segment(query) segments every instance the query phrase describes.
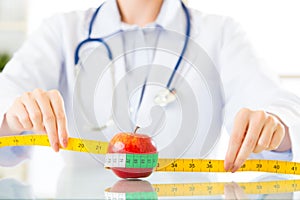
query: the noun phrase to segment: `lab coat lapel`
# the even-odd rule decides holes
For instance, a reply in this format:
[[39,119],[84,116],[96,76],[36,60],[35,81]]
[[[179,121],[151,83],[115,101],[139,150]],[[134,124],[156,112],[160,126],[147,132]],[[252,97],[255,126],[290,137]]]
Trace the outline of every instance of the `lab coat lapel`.
[[180,0],[164,0],[164,1],[159,14],[156,20],[156,24],[157,24],[164,28],[164,29],[173,31],[177,32],[181,34],[185,34],[186,26],[186,21],[185,14],[182,8]]
[[[184,36],[186,35],[187,25],[186,15],[182,7],[181,2],[180,0],[164,0],[161,10],[158,17],[157,16],[156,24],[163,28],[164,30],[168,30],[174,32],[175,32],[183,36],[181,41],[177,41],[176,46],[175,44],[174,48],[182,49],[184,44]],[[167,66],[172,70],[173,70],[175,66],[178,59],[179,58],[173,59],[167,59],[163,58],[161,54],[156,54],[153,63],[160,64],[166,66]],[[180,66],[178,70],[178,72],[180,72],[184,74],[186,74],[189,68],[189,67],[184,66]],[[195,26],[191,26],[191,37],[193,37],[198,34],[198,33],[194,27]],[[161,41],[161,40],[166,39],[166,35],[160,38],[159,39],[159,43],[165,43],[165,41]],[[173,81],[171,82],[176,83],[177,81],[177,76],[175,76]],[[170,33],[170,35],[175,36],[174,33]],[[179,35],[178,38],[182,38]],[[167,33],[162,33],[165,34],[169,34]]]
[[[174,31],[180,34],[186,35],[186,28],[187,24],[186,15],[182,7],[181,2],[180,0],[164,0],[161,10],[156,20],[156,24],[157,24],[164,28],[164,29]],[[198,34],[198,32],[194,25],[192,24],[193,22],[191,18],[190,17],[191,23],[191,37],[193,37]],[[191,14],[191,9],[190,11],[190,16]]]
[[98,13],[98,14],[94,22],[94,23],[91,35],[92,38],[102,38],[110,35],[120,30],[121,26],[121,18],[119,12],[119,11],[116,0],[107,0],[102,6]]

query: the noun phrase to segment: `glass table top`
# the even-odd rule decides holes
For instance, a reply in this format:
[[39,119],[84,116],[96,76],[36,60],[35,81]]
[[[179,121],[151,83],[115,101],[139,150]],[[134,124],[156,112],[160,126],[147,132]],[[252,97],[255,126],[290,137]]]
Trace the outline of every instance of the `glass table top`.
[[[118,178],[111,170],[100,167],[74,167],[66,166],[59,172],[57,180],[55,183],[48,181],[46,174],[53,169],[49,165],[49,168],[45,167],[40,171],[39,175],[26,183],[17,179],[7,178],[0,180],[0,198],[23,199],[39,198],[54,199],[153,199],[300,199],[300,182],[298,176],[256,172],[217,173],[176,172],[153,172],[149,177],[141,179],[133,179],[127,180]],[[41,188],[45,191],[49,190],[47,194],[41,193]]]

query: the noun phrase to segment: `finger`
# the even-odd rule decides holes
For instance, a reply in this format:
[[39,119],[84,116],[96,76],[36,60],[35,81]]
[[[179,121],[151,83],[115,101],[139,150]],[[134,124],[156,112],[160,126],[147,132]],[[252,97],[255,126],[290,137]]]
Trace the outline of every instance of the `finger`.
[[247,109],[243,109],[239,111],[239,112],[236,116],[235,120],[234,125],[230,139],[227,151],[225,158],[224,165],[224,169],[227,171],[231,170],[233,166],[237,155],[245,136],[246,131],[248,126],[249,110]]
[[24,105],[25,106],[31,121],[33,125],[33,130],[41,131],[44,130],[43,120],[42,119],[42,114],[38,105],[35,99],[31,93],[26,93],[26,94],[22,96],[22,101]]
[[68,143],[67,125],[67,122],[65,114],[64,103],[62,98],[58,91],[54,90],[53,91],[49,91],[48,94],[53,110],[55,115],[57,127],[58,134],[60,142],[61,145],[65,148],[67,147]]
[[284,128],[279,124],[278,124],[276,129],[271,140],[268,150],[276,150],[278,148],[282,141],[284,137]]
[[54,151],[57,152],[59,151],[59,143],[57,131],[57,127],[55,117],[55,115],[51,106],[50,100],[49,99],[45,92],[41,90],[35,90],[34,93],[36,101],[38,104],[42,113],[42,117],[45,128],[49,138],[50,143]]
[[15,110],[17,110],[16,115],[18,119],[18,121],[19,121],[23,128],[23,130],[32,130],[33,126],[32,122],[31,121],[28,113],[23,103],[20,101],[19,103],[15,105]]
[[234,182],[232,182],[232,186],[234,190],[235,195],[235,199],[247,199],[247,197],[244,191],[240,186],[238,183]]
[[20,122],[17,116],[16,115],[12,115],[8,114],[6,115],[6,119],[8,123],[11,130],[16,132],[17,133],[18,133],[24,130],[24,128],[22,124]]
[[224,195],[225,199],[231,200],[232,199],[236,199],[236,197],[233,185],[230,183],[225,183],[224,188]]
[[264,150],[268,149],[273,135],[276,128],[276,123],[273,117],[268,117],[267,121],[262,131],[259,139],[256,145],[256,146],[253,151],[255,153],[259,153]]
[[246,160],[253,151],[256,145],[262,130],[264,123],[265,120],[264,119],[265,117],[263,113],[259,113],[257,116],[257,114],[250,118],[249,127],[245,138],[234,163],[234,168],[233,166],[232,172],[234,172],[238,170]]

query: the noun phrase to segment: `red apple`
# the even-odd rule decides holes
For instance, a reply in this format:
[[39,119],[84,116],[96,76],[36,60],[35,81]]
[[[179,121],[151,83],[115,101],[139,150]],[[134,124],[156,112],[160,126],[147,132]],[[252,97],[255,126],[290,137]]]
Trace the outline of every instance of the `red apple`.
[[113,185],[110,189],[109,192],[120,193],[124,193],[141,192],[155,192],[155,191],[152,185],[148,181],[137,179],[130,179],[128,180],[120,180]]
[[148,181],[137,179],[131,179],[127,180],[120,180],[116,183],[110,188],[106,189],[106,195],[107,199],[122,199],[120,198],[116,198],[122,196],[119,194],[125,194],[127,200],[128,199],[158,199],[157,192],[156,194],[155,190],[152,185]]
[[[108,152],[108,153],[139,154],[152,154],[157,153],[157,149],[155,144],[152,139],[148,135],[142,134],[137,134],[135,129],[134,133],[129,133],[125,132],[116,134],[111,140],[109,143]],[[147,177],[152,173],[153,169],[154,168],[129,168],[111,167],[112,170],[118,177],[123,178],[140,178]]]

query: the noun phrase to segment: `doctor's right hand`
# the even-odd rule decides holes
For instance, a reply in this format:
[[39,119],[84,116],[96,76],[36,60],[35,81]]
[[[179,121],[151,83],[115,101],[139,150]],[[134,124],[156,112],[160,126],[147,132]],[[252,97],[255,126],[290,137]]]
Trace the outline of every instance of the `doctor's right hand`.
[[63,99],[60,93],[56,90],[44,91],[40,89],[36,89],[32,92],[27,92],[15,100],[13,104],[9,109],[6,114],[3,122],[6,126],[10,134],[16,134],[20,133],[24,131],[37,131],[46,132],[49,138],[50,143],[54,151],[58,152],[60,145],[65,148],[68,143],[67,122],[65,112]]

